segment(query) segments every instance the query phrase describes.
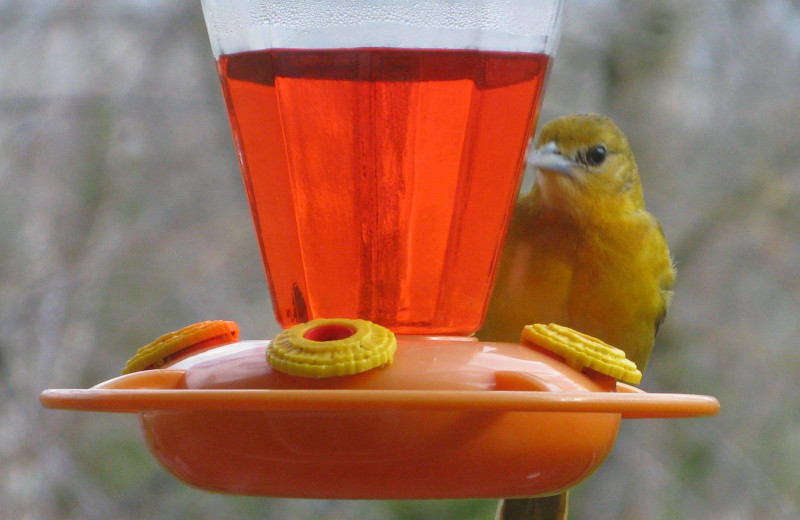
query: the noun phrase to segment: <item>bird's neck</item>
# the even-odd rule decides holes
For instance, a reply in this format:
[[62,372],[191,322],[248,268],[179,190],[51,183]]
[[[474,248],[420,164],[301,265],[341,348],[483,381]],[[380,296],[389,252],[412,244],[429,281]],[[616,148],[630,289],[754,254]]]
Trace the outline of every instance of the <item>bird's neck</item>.
[[528,198],[535,211],[561,219],[584,223],[608,221],[632,212],[644,209],[644,205],[640,185],[633,186],[630,190],[622,191],[601,191],[587,189],[564,182],[557,178],[544,177],[539,175]]

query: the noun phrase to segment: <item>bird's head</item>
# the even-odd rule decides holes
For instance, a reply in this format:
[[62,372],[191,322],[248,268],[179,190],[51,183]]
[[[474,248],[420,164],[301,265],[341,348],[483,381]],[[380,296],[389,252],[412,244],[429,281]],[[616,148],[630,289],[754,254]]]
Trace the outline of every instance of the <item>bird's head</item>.
[[628,142],[624,134],[608,117],[591,114],[583,114],[560,117],[551,121],[542,127],[533,153],[528,162],[538,169],[537,186],[544,196],[576,198],[610,196],[614,198],[621,196],[636,203],[642,200],[640,183],[636,164]]

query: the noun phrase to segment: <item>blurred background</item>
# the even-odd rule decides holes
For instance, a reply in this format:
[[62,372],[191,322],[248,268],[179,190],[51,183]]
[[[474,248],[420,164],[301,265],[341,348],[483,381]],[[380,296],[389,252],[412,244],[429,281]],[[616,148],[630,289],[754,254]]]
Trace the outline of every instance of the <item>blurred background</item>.
[[[44,410],[36,396],[44,388],[84,388],[116,375],[135,349],[164,333],[204,319],[235,319],[247,338],[271,337],[277,331],[199,3],[185,0],[0,0],[0,517],[12,519],[340,519],[492,519],[496,501],[312,501],[223,496],[191,489],[166,474],[147,452],[135,416]],[[603,467],[574,492],[570,519],[800,519],[800,349],[797,345],[800,302],[800,3],[796,0],[732,0],[725,2],[662,0],[567,0],[563,37],[544,102],[541,121],[567,113],[593,111],[611,115],[630,138],[637,155],[650,210],[660,218],[679,268],[676,296],[643,384],[646,390],[713,394],[722,402],[722,413],[714,418],[624,422],[615,449]]]

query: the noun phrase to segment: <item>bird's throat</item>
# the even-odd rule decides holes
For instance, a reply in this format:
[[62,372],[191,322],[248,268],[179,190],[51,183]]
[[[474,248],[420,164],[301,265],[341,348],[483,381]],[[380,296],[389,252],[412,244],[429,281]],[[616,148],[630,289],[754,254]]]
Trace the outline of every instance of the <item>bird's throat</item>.
[[545,174],[540,173],[537,177],[531,195],[531,200],[534,211],[543,214],[548,214],[550,218],[578,223],[591,226],[593,222],[603,222],[618,218],[630,210],[630,201],[623,194],[598,192],[570,177],[553,173]]

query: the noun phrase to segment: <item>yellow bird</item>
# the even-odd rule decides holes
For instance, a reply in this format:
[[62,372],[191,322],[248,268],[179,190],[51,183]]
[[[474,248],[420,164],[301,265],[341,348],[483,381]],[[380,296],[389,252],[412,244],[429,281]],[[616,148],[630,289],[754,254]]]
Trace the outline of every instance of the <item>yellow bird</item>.
[[[653,215],[647,212],[637,167],[627,139],[617,126],[607,117],[591,114],[559,117],[542,127],[535,150],[529,162],[539,170],[532,190],[518,200],[509,230],[486,320],[478,335],[481,340],[518,342],[523,326],[534,323],[557,323],[596,337],[625,351],[627,357],[643,369],[648,362],[656,334],[671,301],[675,271],[661,227]],[[566,495],[545,498],[505,500],[498,513],[498,519],[549,519],[566,518]]]

